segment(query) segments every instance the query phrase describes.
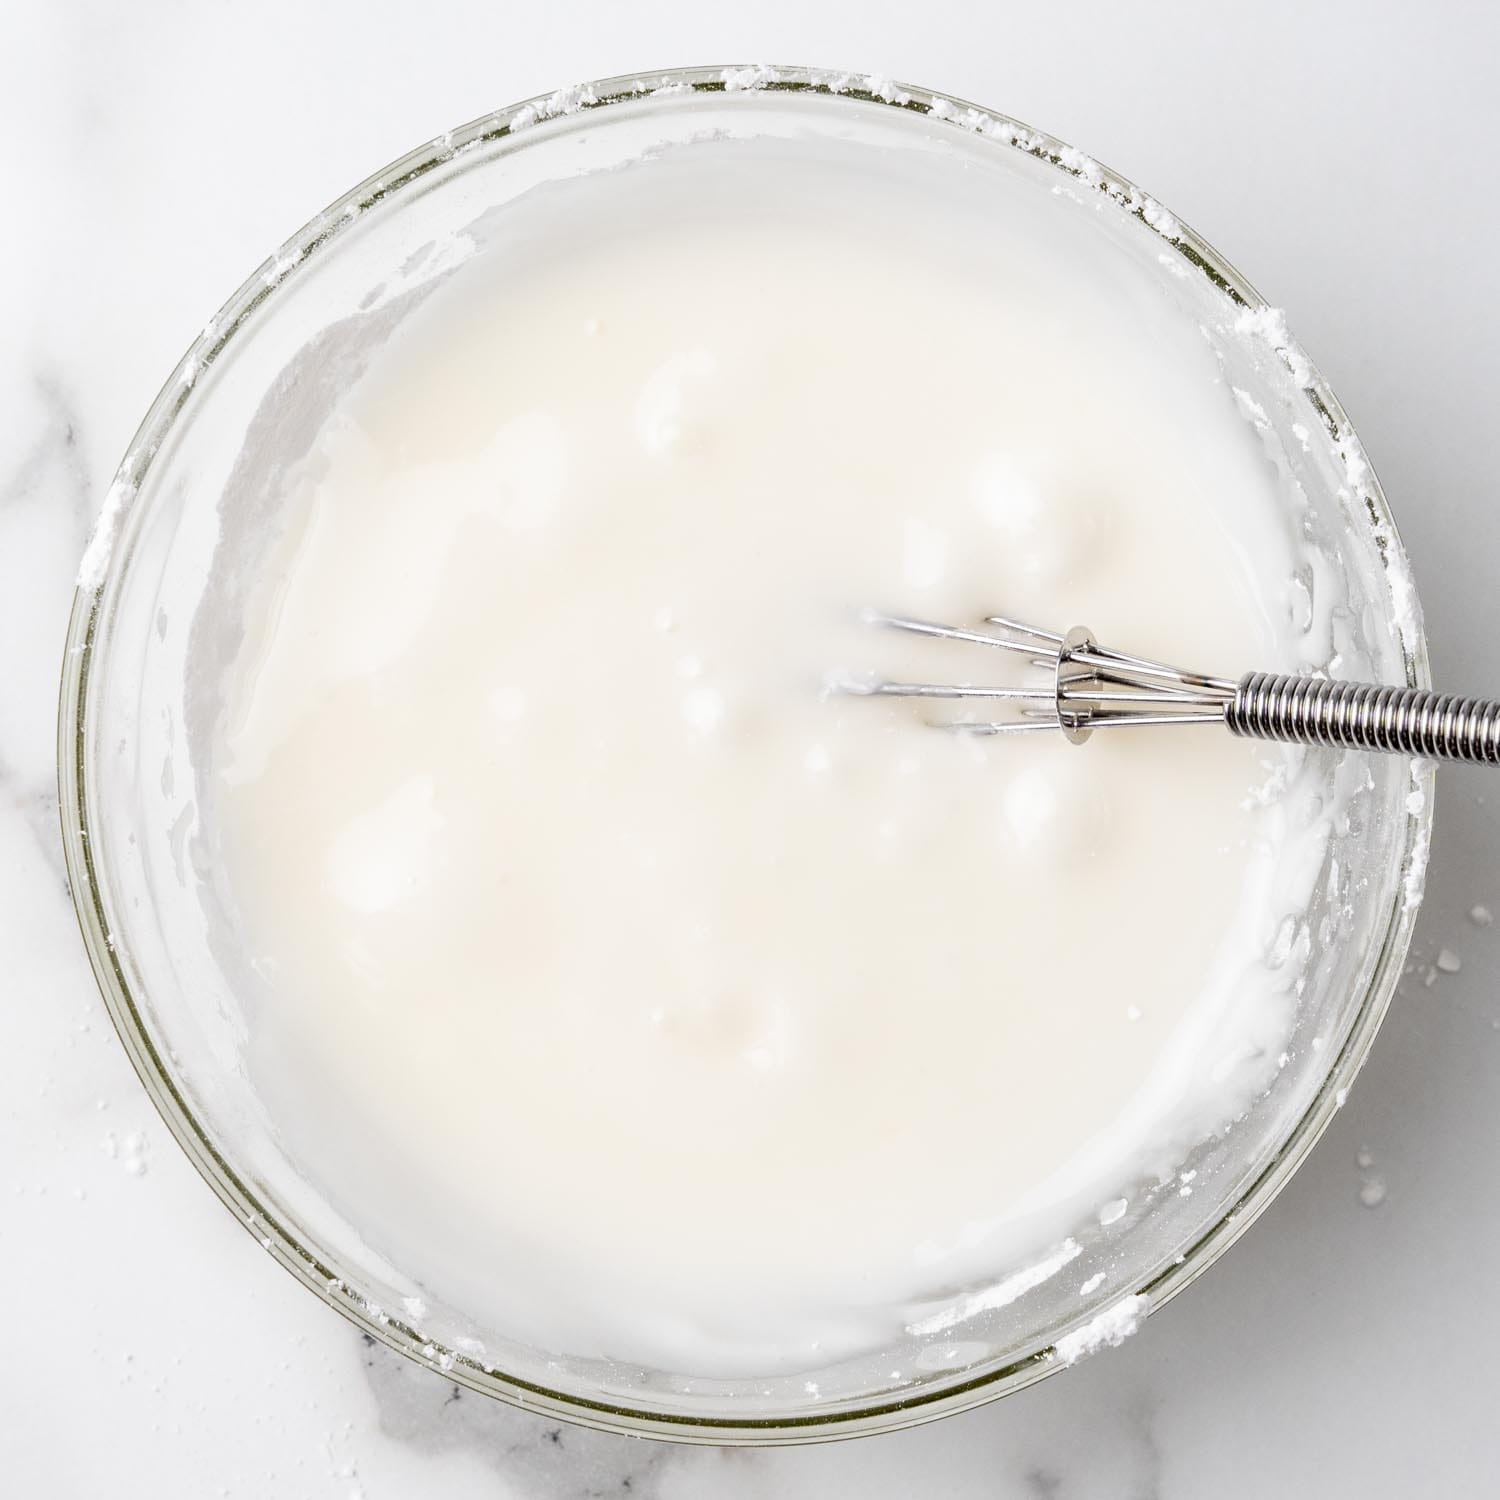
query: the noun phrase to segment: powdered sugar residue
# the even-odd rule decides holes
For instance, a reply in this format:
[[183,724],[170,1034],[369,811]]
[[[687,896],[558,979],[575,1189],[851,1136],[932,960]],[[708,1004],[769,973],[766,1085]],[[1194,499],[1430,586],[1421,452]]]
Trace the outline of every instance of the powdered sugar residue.
[[778,75],[774,69],[763,63],[744,67],[727,69],[719,76],[727,91],[733,92],[760,88],[777,81]]
[[908,1325],[908,1333],[919,1336],[938,1333],[966,1321],[980,1312],[993,1310],[1008,1305],[1055,1275],[1081,1253],[1081,1246],[1069,1237],[1050,1255],[988,1288],[956,1301],[936,1314]]
[[1128,1337],[1136,1332],[1149,1310],[1149,1298],[1143,1294],[1135,1294],[1124,1298],[1105,1309],[1088,1322],[1061,1339],[1054,1346],[1053,1357],[1064,1364],[1071,1365],[1102,1348],[1118,1346]]
[[116,480],[109,489],[82,559],[77,577],[77,588],[91,593],[101,587],[108,569],[116,538],[125,513],[136,492],[135,483],[122,478]]
[[509,122],[509,131],[515,133],[549,119],[575,114],[599,103],[597,94],[592,84],[574,84],[558,90],[543,100],[523,106],[514,113]]
[[910,102],[911,95],[883,74],[869,74],[864,81],[864,87],[867,92],[887,103],[904,105]]
[[1234,325],[1235,333],[1263,340],[1283,361],[1299,387],[1306,388],[1313,384],[1311,363],[1299,344],[1288,330],[1284,312],[1278,308],[1261,306],[1244,308],[1237,315]]
[[[1403,878],[1403,909],[1410,911],[1420,904],[1424,891],[1430,851],[1430,844],[1424,840],[1413,848]],[[1421,759],[1414,759],[1411,763],[1411,782],[1414,795],[1419,792],[1423,793],[1424,806],[1427,799],[1425,793],[1428,781],[1431,775],[1430,763]]]

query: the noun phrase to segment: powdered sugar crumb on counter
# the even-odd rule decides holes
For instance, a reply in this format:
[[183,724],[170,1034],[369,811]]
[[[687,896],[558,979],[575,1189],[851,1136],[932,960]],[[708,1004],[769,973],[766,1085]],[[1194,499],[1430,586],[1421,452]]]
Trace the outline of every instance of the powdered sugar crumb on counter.
[[1383,1177],[1375,1171],[1376,1159],[1373,1153],[1365,1148],[1361,1148],[1356,1155],[1356,1165],[1360,1173],[1360,1185],[1357,1191],[1357,1196],[1361,1204],[1367,1208],[1374,1208],[1384,1201],[1386,1194],[1386,1186]]
[[1058,1340],[1053,1349],[1053,1357],[1063,1364],[1071,1365],[1105,1347],[1115,1347],[1137,1331],[1149,1310],[1149,1298],[1143,1294],[1132,1294],[1111,1305],[1079,1328]]
[[148,1168],[146,1138],[141,1132],[131,1132],[118,1139],[113,1132],[107,1132],[103,1140],[102,1148],[106,1157],[118,1162],[127,1175],[134,1177],[145,1176]]

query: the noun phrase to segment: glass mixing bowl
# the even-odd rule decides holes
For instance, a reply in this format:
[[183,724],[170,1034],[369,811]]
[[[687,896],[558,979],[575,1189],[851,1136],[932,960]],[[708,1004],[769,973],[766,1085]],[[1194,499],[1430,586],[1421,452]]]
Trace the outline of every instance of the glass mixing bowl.
[[1385,502],[1338,404],[1274,314],[1221,257],[1133,185],[1059,142],[990,111],[886,80],[787,68],[704,69],[598,82],[495,113],[412,152],[329,207],[269,259],[209,323],[158,396],[125,458],[79,578],[62,681],[59,756],[63,831],[74,900],[94,969],[123,1042],[169,1129],[234,1215],[300,1280],[368,1333],[469,1388],[568,1419],[637,1434],[714,1443],[796,1442],[873,1432],[950,1413],[1025,1386],[1174,1296],[1219,1256],[1282,1187],[1336,1110],[1378,1027],[1406,955],[1431,827],[1430,775],[1403,761],[1322,755],[1300,816],[1336,804],[1337,827],[1299,909],[1269,914],[1267,961],[1298,994],[1293,1035],[1276,1039],[1268,1086],[1230,1130],[1198,1144],[1186,1162],[1194,1188],[1145,1182],[1116,1222],[1080,1225],[1066,1277],[1022,1278],[963,1322],[830,1368],[772,1380],[712,1381],[582,1359],[523,1345],[424,1294],[298,1169],[251,1084],[241,1058],[255,1003],[233,944],[206,919],[197,783],[213,676],[238,641],[233,566],[272,525],[280,475],[310,447],[324,417],[398,319],[451,271],[476,236],[531,187],[707,135],[857,142],[877,151],[960,156],[977,170],[1026,173],[1074,200],[1200,324],[1288,496],[1286,523],[1311,561],[1286,583],[1288,621],[1306,667],[1426,686],[1425,648],[1403,552]]

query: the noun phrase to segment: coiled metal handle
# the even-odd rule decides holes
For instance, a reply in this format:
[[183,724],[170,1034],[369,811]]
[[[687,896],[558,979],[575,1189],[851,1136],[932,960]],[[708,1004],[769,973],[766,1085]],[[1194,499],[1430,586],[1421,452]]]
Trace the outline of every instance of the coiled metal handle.
[[1416,689],[1315,679],[1293,675],[1250,673],[1241,679],[1224,715],[1229,728],[1237,735],[1279,741],[1380,751],[1448,761],[1500,764],[1500,703]]

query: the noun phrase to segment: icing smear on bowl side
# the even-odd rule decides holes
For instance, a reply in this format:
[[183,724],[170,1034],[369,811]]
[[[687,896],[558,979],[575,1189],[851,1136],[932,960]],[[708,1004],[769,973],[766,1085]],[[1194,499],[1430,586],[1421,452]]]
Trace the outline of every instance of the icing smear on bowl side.
[[[1291,1041],[1312,938],[1302,913],[1354,785],[1326,787],[1328,762],[1198,732],[984,741],[936,733],[911,705],[849,701],[819,691],[829,668],[955,681],[989,666],[923,642],[874,641],[858,619],[866,605],[955,621],[999,611],[1092,628],[1131,649],[1227,671],[1297,662],[1338,630],[1320,586],[1299,619],[1289,582],[1317,563],[1288,517],[1287,486],[1199,324],[1163,291],[1155,261],[1130,257],[1042,173],[882,155],[849,144],[706,139],[532,191],[390,330],[302,457],[281,475],[277,520],[244,570],[242,636],[216,687],[218,710],[199,788],[215,890],[254,975],[244,1063],[286,1150],[379,1254],[431,1299],[536,1348],[693,1377],[787,1376],[922,1335],[984,1357],[965,1330],[1082,1265],[1081,1226],[1129,1228],[1162,1195],[1197,1191],[1188,1158],[1270,1084]],[[1147,1304],[1102,1282],[1111,1301],[1057,1347],[1065,1363],[1130,1332]]]

